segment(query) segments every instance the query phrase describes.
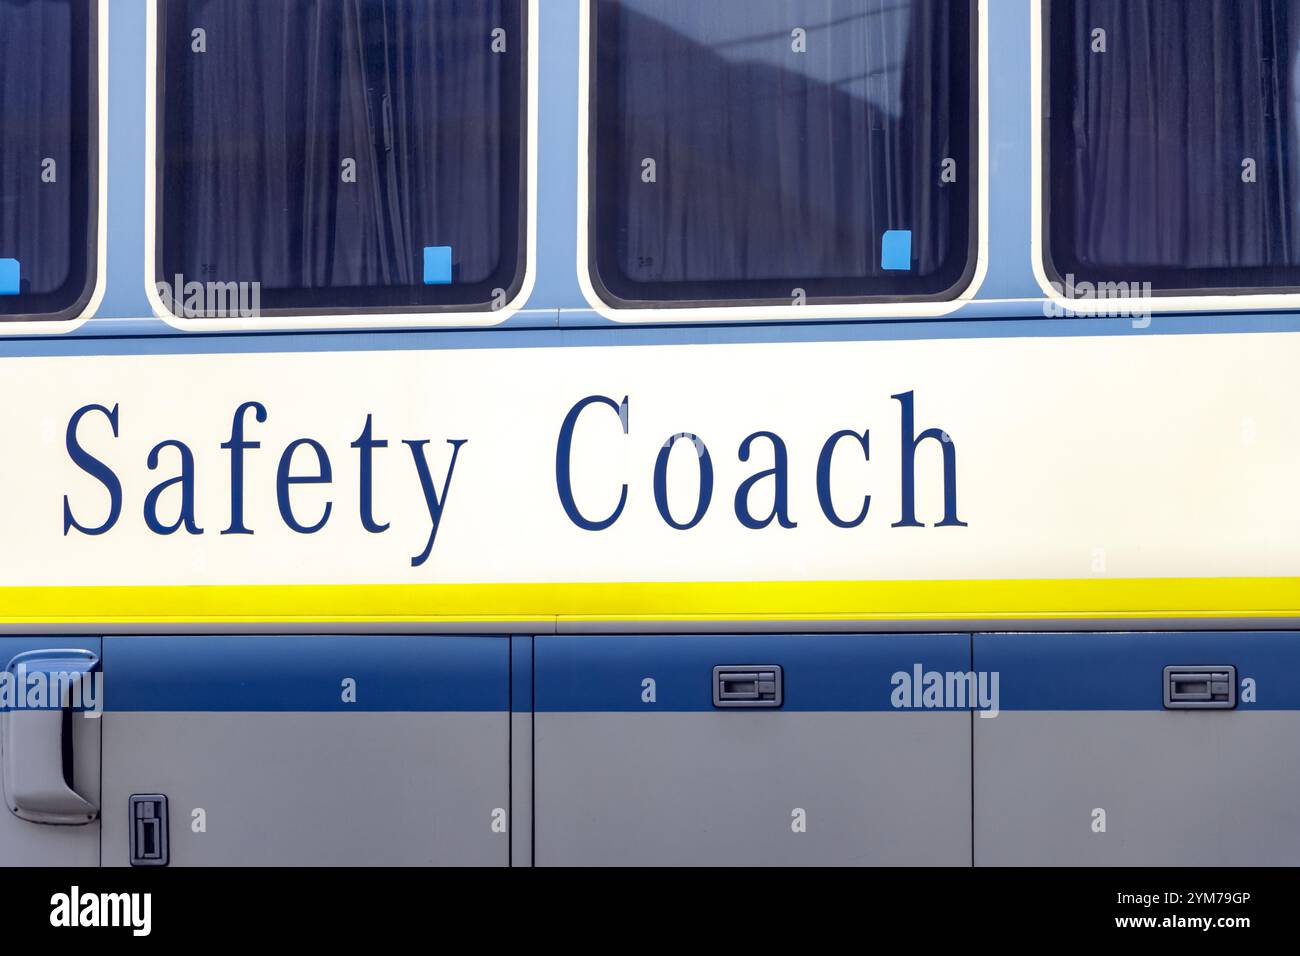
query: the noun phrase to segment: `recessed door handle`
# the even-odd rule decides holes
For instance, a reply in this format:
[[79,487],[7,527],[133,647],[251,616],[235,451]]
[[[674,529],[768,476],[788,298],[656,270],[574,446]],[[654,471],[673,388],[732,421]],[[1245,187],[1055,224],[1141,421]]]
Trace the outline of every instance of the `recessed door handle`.
[[130,865],[135,866],[167,866],[170,860],[169,849],[168,798],[162,794],[134,794],[129,799],[131,828],[130,835]]
[[716,708],[777,708],[783,705],[783,673],[780,665],[728,665],[713,667],[713,701]]
[[1168,666],[1164,668],[1164,706],[1168,709],[1231,709],[1236,707],[1236,668],[1232,665],[1195,665],[1191,666]]
[[33,678],[43,683],[48,695],[41,706],[13,707],[3,715],[3,764],[0,773],[6,805],[18,818],[38,824],[85,825],[98,817],[98,805],[78,790],[75,775],[75,745],[74,721],[83,719],[76,712],[76,704],[87,699],[86,686],[99,662],[97,655],[84,649],[31,651],[17,656],[6,667],[12,686],[25,693]]

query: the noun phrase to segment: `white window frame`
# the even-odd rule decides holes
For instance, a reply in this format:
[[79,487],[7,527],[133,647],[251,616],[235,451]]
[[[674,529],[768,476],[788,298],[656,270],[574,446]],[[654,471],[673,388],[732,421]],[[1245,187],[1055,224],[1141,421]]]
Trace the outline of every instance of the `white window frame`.
[[589,233],[591,144],[590,140],[592,0],[581,0],[581,13],[579,71],[577,275],[583,295],[591,309],[610,321],[631,324],[662,324],[716,322],[790,321],[809,322],[836,320],[939,317],[947,315],[974,301],[988,271],[988,235],[989,190],[988,145],[988,0],[977,2],[977,74],[979,87],[976,107],[978,136],[977,231],[974,268],[968,285],[951,299],[942,300],[763,306],[674,306],[670,301],[653,308],[621,308],[609,305],[597,292],[591,271]]
[[108,158],[108,97],[109,93],[108,44],[109,23],[108,0],[97,0],[95,36],[98,80],[96,148],[98,184],[96,206],[94,281],[91,294],[83,310],[74,318],[59,320],[30,319],[0,323],[0,336],[58,335],[72,332],[84,325],[97,311],[105,295],[106,285]]
[[[1045,298],[1055,304],[1062,313],[1088,317],[1147,316],[1153,313],[1258,311],[1265,310],[1293,310],[1300,306],[1300,293],[1267,292],[1236,294],[1195,293],[1107,298],[1073,298],[1065,296],[1048,277],[1045,264],[1049,238],[1045,232],[1044,159],[1044,35],[1043,0],[1029,0],[1030,11],[1031,91],[1031,208],[1032,212],[1031,255],[1033,272]],[[1131,283],[1142,283],[1140,267],[1134,267]]]
[[146,69],[147,73],[145,114],[146,140],[144,287],[154,314],[174,328],[189,332],[355,330],[386,328],[481,328],[502,325],[522,309],[529,300],[537,279],[536,233],[537,213],[539,36],[540,32],[539,0],[527,0],[527,36],[526,171],[524,277],[517,294],[498,310],[401,312],[386,314],[324,313],[254,317],[189,318],[175,315],[163,302],[156,285],[157,175],[159,148],[157,133],[158,0],[148,0],[147,11]]

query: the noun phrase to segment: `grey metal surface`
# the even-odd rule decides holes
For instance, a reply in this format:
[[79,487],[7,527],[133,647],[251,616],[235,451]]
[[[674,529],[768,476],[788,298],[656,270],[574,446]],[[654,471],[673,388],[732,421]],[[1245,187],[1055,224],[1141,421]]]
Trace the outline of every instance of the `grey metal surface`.
[[[100,861],[100,820],[78,826],[58,826],[33,823],[20,819],[0,804],[0,866],[98,866]],[[74,747],[74,777],[81,793],[102,806],[99,783],[102,718],[87,718],[77,714],[73,719]],[[7,719],[8,715],[0,715],[0,723]]]
[[[678,713],[539,713],[535,719],[536,775],[535,840],[537,865],[578,865],[969,864],[971,843],[969,712],[871,713],[788,713],[769,711]],[[794,832],[799,809],[806,819],[806,832]]]
[[533,747],[532,742],[533,718],[531,713],[516,713],[511,715],[511,808],[510,831],[511,851],[510,862],[513,867],[529,867],[533,865]]
[[[996,718],[973,720],[975,865],[1300,865],[1300,713],[1287,711],[1099,711],[1095,712],[1004,712]],[[1105,832],[1094,832],[1097,809],[1105,811]]]
[[[493,813],[509,808],[508,713],[109,713],[104,716],[103,865],[128,865],[128,800],[131,793],[163,793],[169,797],[171,865],[507,865],[510,836],[493,830]],[[195,808],[205,810],[206,833],[193,832]]]

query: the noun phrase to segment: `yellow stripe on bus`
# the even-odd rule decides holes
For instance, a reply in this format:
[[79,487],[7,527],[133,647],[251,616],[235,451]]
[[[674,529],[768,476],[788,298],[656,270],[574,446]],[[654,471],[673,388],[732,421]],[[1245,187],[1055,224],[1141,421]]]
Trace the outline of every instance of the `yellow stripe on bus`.
[[906,621],[1215,618],[1300,618],[1300,577],[1266,578],[1033,579],[1020,580],[551,583],[0,587],[0,625],[137,624],[497,623],[557,621],[621,622]]

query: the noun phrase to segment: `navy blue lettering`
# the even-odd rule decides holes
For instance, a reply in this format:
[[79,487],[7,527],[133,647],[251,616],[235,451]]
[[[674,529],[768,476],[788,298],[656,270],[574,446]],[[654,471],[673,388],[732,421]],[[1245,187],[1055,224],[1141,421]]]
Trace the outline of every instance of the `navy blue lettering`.
[[73,529],[90,536],[102,535],[112,529],[120,517],[122,505],[122,489],[121,482],[111,468],[84,450],[79,443],[77,432],[82,419],[92,412],[103,414],[109,421],[114,439],[119,436],[118,423],[119,406],[115,405],[111,410],[101,405],[87,405],[77,410],[68,422],[65,439],[67,451],[71,459],[79,468],[99,481],[109,493],[109,513],[104,523],[93,527],[80,524],[73,515],[68,496],[63,497],[63,532],[65,536]]
[[621,405],[607,397],[598,395],[584,398],[572,407],[565,419],[559,434],[556,456],[556,484],[561,503],[569,519],[578,527],[588,531],[602,531],[612,526],[620,517],[626,504],[629,487],[623,483],[618,504],[613,513],[603,520],[591,520],[586,518],[579,509],[573,495],[571,477],[571,458],[573,434],[578,418],[587,407],[594,404],[604,405],[619,413],[623,434],[628,434],[629,429],[628,418],[629,402],[626,396]]
[[[192,450],[182,442],[173,440],[160,443],[151,450],[147,459],[147,466],[151,471],[159,468],[161,451],[172,447],[179,452],[181,467],[180,475],[156,485],[147,495],[144,504],[144,516],[146,524],[153,533],[165,536],[170,535],[184,527],[190,535],[200,535],[204,533],[197,525],[194,510],[195,482],[195,465]],[[158,517],[157,510],[160,497],[169,487],[180,484],[181,499],[179,514],[174,524],[164,525]]]
[[258,402],[245,402],[239,406],[234,414],[229,442],[221,443],[221,448],[230,452],[231,495],[230,500],[230,526],[221,532],[222,535],[233,534],[251,534],[255,533],[244,526],[244,452],[249,449],[256,449],[261,447],[259,442],[249,442],[244,439],[244,419],[247,411],[252,410],[258,423],[265,423],[267,419],[267,409]]
[[918,446],[928,438],[940,442],[943,458],[944,488],[944,519],[936,526],[968,526],[957,518],[956,475],[956,453],[955,444],[949,434],[938,428],[931,428],[915,436],[914,413],[914,393],[910,391],[890,396],[901,404],[902,458],[902,517],[891,527],[924,527],[923,523],[917,520],[915,510],[915,457]]
[[[760,472],[741,482],[735,497],[735,514],[742,525],[752,530],[764,529],[776,519],[782,528],[791,529],[798,525],[788,517],[788,453],[783,440],[774,433],[761,431],[748,436],[742,443],[739,450],[739,461],[746,462],[750,459],[752,443],[757,439],[762,438],[772,442],[774,457],[774,467]],[[748,497],[754,486],[769,477],[774,479],[775,486],[772,512],[763,519],[755,519],[748,508]]]
[[[278,466],[276,490],[280,513],[286,525],[295,532],[302,534],[314,534],[324,528],[328,521],[332,510],[332,502],[326,501],[321,518],[314,525],[303,525],[295,517],[290,498],[291,485],[310,484],[329,484],[332,480],[332,470],[329,458],[324,448],[314,440],[303,438],[289,444],[282,455]],[[314,475],[291,475],[294,454],[302,447],[310,448],[316,454],[318,467]]]
[[819,456],[816,477],[818,499],[824,514],[831,523],[840,528],[847,529],[858,527],[865,521],[870,507],[871,495],[864,496],[861,510],[856,518],[847,521],[839,517],[834,508],[831,485],[831,473],[833,456],[837,446],[843,439],[853,439],[860,443],[865,460],[870,461],[869,431],[865,431],[860,435],[851,430],[842,430],[831,436],[824,445]]
[[[662,518],[672,528],[683,531],[692,529],[702,520],[710,505],[713,491],[713,468],[707,446],[695,435],[680,433],[669,438],[657,457],[654,473],[654,491],[655,503]],[[697,509],[691,520],[684,524],[676,522],[670,511],[668,501],[667,472],[670,454],[677,441],[684,438],[690,439],[695,447],[700,473]]]
[[361,523],[365,530],[371,533],[383,533],[390,527],[390,523],[378,524],[373,515],[373,448],[387,448],[389,444],[387,440],[377,440],[372,438],[372,429],[373,415],[368,415],[360,437],[349,446],[358,450],[360,459],[360,498],[359,509]]
[[412,567],[419,567],[427,561],[435,542],[460,449],[468,440],[446,440],[453,448],[441,494],[437,492],[434,486],[424,449],[429,444],[429,440],[413,441],[409,440],[402,442],[409,447],[415,463],[432,525],[427,545],[421,554],[411,559]]

